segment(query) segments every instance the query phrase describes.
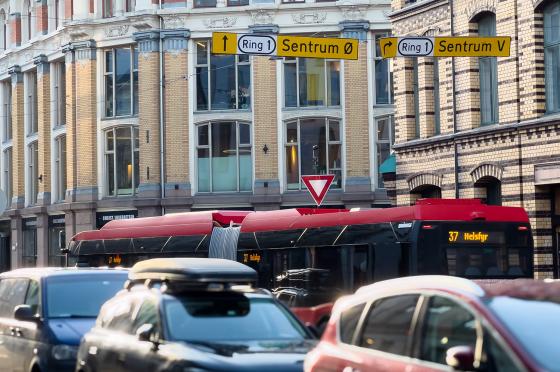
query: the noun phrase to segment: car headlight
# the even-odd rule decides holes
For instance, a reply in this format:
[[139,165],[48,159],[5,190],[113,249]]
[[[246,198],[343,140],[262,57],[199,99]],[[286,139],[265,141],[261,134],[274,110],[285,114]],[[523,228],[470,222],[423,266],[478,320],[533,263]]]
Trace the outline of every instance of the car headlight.
[[51,348],[51,353],[54,359],[59,360],[67,360],[76,359],[77,357],[78,347],[76,346],[64,345],[56,345]]

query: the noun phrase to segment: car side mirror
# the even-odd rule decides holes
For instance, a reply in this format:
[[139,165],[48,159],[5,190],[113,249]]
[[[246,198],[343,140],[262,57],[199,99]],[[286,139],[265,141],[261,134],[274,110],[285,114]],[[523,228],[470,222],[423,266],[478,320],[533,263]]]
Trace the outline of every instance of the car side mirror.
[[23,321],[37,321],[40,319],[36,315],[32,309],[30,305],[19,305],[15,307],[14,312],[14,317],[16,320]]
[[447,365],[451,367],[455,370],[464,371],[469,371],[474,369],[475,355],[474,349],[469,346],[456,346],[447,350],[446,355],[446,361]]

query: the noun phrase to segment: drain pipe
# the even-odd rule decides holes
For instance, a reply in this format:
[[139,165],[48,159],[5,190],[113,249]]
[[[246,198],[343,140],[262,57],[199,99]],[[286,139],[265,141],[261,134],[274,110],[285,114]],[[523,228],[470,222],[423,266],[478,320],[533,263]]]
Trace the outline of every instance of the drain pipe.
[[[451,56],[452,82],[452,99],[453,121],[453,134],[455,135],[457,132],[457,124],[456,101],[456,89],[455,66],[455,58]],[[454,151],[454,167],[455,189],[455,198],[458,199],[459,197],[459,180],[458,167],[459,169],[458,160],[458,147],[456,139],[454,135],[453,141]],[[454,36],[454,15],[453,8],[454,4],[453,0],[449,0],[450,8],[450,22],[451,36]]]
[[[160,34],[159,43],[159,99],[160,121],[160,182],[161,200],[165,199],[165,182],[164,178],[165,174],[165,143],[164,106],[164,72],[163,49],[163,40]],[[158,12],[159,24],[159,28],[160,32],[163,30],[163,17]],[[158,11],[162,11],[162,0],[159,0],[159,7]],[[161,211],[163,216],[165,213],[165,208],[162,204]]]

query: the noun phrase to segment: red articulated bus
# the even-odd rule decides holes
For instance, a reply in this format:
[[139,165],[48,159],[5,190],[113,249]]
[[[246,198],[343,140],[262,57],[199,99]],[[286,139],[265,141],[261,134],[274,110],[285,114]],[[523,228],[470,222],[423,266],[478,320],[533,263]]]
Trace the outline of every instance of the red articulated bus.
[[[156,257],[219,257],[237,260],[256,269],[259,274],[259,285],[274,291],[280,299],[292,306],[308,308],[326,303],[363,285],[382,280],[409,275],[430,274],[452,275],[477,279],[533,277],[533,242],[528,217],[524,209],[516,207],[488,206],[475,199],[425,199],[412,206],[381,209],[353,210],[329,209],[289,209],[257,212],[243,211],[216,211],[190,212],[153,217],[111,221],[99,230],[82,232],[73,237],[69,247],[69,259],[81,266],[130,266],[141,260]],[[308,314],[300,313],[304,320],[316,319],[324,312],[326,317],[331,309],[318,307]]]

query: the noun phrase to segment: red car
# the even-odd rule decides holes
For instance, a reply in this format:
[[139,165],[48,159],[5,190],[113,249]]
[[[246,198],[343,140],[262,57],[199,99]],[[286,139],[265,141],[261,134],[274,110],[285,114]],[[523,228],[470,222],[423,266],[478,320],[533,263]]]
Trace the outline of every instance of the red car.
[[400,372],[464,370],[489,371],[560,371],[560,282],[545,282],[526,279],[495,281],[473,281],[461,278],[444,276],[417,276],[384,281],[363,287],[354,294],[340,299],[335,303],[331,317],[321,340],[317,347],[306,356],[304,371],[337,371],[352,372],[381,371]]

